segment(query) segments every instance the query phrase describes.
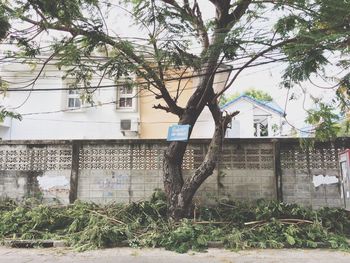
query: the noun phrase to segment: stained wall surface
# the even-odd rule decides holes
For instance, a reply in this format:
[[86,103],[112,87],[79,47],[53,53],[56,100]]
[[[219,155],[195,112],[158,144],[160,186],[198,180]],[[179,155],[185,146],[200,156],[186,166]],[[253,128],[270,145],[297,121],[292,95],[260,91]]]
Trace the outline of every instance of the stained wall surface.
[[348,142],[340,143],[331,144],[331,145],[319,143],[308,149],[303,149],[292,143],[286,143],[281,146],[281,161],[283,193],[284,201],[289,202],[293,202],[317,208],[324,206],[335,207],[340,207],[344,206],[344,200],[342,200],[341,186],[339,178],[339,173],[338,156],[343,149],[350,146]]
[[[18,200],[29,197],[37,197],[48,203],[57,202],[66,204],[77,199],[99,203],[118,202],[127,203],[149,198],[155,189],[163,188],[162,175],[162,161],[167,142],[159,140],[83,140],[79,141],[0,141],[0,198],[7,197]],[[344,202],[341,198],[341,189],[338,177],[338,153],[349,145],[349,139],[344,139],[335,144],[319,144],[308,150],[301,148],[298,140],[254,139],[225,140],[219,164],[214,172],[199,189],[194,199],[196,204],[214,203],[222,199],[244,200],[273,199],[315,207],[328,206],[343,207]],[[187,148],[183,164],[184,177],[187,178],[193,174],[204,158],[209,142],[205,140],[194,140]]]

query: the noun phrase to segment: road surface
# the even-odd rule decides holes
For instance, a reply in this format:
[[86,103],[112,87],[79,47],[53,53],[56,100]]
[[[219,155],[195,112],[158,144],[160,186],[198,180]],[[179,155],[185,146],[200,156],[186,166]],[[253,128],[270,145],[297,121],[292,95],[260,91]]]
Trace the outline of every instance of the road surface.
[[134,263],[155,263],[159,262],[174,263],[197,263],[201,262],[220,263],[279,263],[283,262],[298,263],[350,263],[350,253],[333,250],[323,250],[285,249],[273,250],[269,249],[261,250],[248,250],[233,252],[222,249],[209,249],[206,253],[191,252],[184,254],[180,254],[162,249],[144,249],[118,248],[90,251],[79,253],[67,248],[57,248],[23,249],[0,247],[0,263],[68,263],[72,262],[79,263],[117,263],[121,262]]

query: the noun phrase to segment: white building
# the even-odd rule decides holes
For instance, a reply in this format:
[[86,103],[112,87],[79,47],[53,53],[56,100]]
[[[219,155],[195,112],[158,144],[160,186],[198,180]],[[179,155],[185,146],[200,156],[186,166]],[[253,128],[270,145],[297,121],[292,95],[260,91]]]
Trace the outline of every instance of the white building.
[[[281,137],[288,133],[288,128],[284,119],[285,113],[275,102],[270,102],[260,101],[246,95],[242,95],[225,104],[221,109],[230,113],[237,111],[241,111],[232,121],[231,126],[226,133],[226,138],[244,138],[267,137]],[[211,114],[207,109],[200,116],[193,130],[192,137],[195,138],[211,138],[214,132],[214,123]]]
[[[21,114],[23,118],[21,121],[7,117],[0,125],[0,139],[9,140],[90,139],[130,139],[139,138],[140,118],[138,92],[136,87],[132,88],[121,84],[117,85],[114,80],[96,75],[91,79],[91,93],[93,104],[85,102],[82,95],[84,90],[82,86],[75,87],[75,79],[69,78],[63,79],[65,72],[59,70],[54,64],[47,65],[36,81],[34,86],[31,84],[40,71],[40,66],[33,69],[27,64],[12,63],[4,66],[0,71],[0,77],[8,83],[8,91],[0,96],[0,106],[4,106],[8,109]],[[227,130],[226,138],[280,137],[288,132],[285,126],[283,110],[276,103],[259,101],[248,96],[242,95],[223,106],[221,110],[231,112],[238,110],[240,112],[232,122],[231,128]],[[205,109],[199,118],[193,130],[191,138],[211,138],[214,132],[214,124],[209,110]],[[223,73],[217,83],[223,83],[218,89],[227,82],[227,76]]]
[[138,108],[137,89],[125,86],[116,86],[114,80],[94,76],[91,81],[91,87],[98,87],[92,94],[93,104],[84,102],[83,89],[80,85],[74,89],[74,79],[63,79],[65,72],[58,70],[55,65],[47,65],[34,85],[30,84],[40,71],[40,65],[33,70],[27,65],[14,63],[3,66],[0,72],[0,77],[8,83],[8,91],[0,96],[0,106],[4,106],[8,109],[20,113],[23,117],[22,121],[6,118],[0,125],[0,138],[4,140],[18,140],[25,139],[30,140],[39,139],[119,139],[138,138],[139,116]]

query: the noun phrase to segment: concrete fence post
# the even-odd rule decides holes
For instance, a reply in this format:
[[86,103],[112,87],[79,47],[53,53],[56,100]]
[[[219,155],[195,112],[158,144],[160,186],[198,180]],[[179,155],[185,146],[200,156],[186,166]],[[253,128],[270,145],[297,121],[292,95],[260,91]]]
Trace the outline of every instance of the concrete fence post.
[[72,162],[71,171],[70,182],[69,199],[69,203],[73,203],[77,200],[78,194],[79,165],[79,158],[81,146],[81,143],[73,140],[72,145]]
[[274,166],[274,170],[276,182],[276,190],[277,200],[281,202],[283,201],[283,197],[282,180],[281,158],[281,150],[280,141],[278,140],[273,140],[273,146]]

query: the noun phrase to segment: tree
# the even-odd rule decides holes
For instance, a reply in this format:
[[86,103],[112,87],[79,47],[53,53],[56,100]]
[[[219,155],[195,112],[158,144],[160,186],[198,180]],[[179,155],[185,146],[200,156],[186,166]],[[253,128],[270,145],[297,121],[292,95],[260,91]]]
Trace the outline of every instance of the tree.
[[224,94],[221,96],[219,104],[221,105],[221,106],[234,99],[242,95],[246,95],[260,101],[270,102],[274,100],[273,99],[271,95],[261,90],[251,88],[251,89],[248,90],[242,93],[235,93],[227,96]]
[[[17,44],[18,50],[9,50],[6,54],[6,58],[32,60],[41,53],[40,36],[61,32],[53,38],[49,46],[52,55],[42,64],[43,68],[53,56],[61,59],[56,66],[69,68],[67,73],[85,84],[87,91],[92,90],[88,79],[95,71],[116,79],[123,77],[127,78],[134,74],[148,82],[141,87],[148,90],[161,102],[153,107],[178,116],[178,124],[190,124],[190,133],[203,109],[208,106],[215,123],[215,131],[204,160],[190,179],[184,181],[181,166],[188,142],[170,142],[164,156],[163,171],[164,187],[169,205],[169,213],[172,218],[178,219],[188,215],[191,209],[192,198],[199,187],[212,173],[217,163],[225,132],[232,118],[237,112],[228,115],[220,111],[218,99],[239,77],[242,72],[251,67],[257,67],[271,63],[282,63],[286,65],[283,77],[283,85],[289,90],[295,84],[308,80],[310,76],[320,74],[325,75],[326,66],[331,64],[346,70],[350,64],[348,60],[350,37],[350,2],[346,0],[212,0],[205,1],[189,0],[124,0],[124,8],[109,0],[26,0],[9,1],[0,0],[0,38],[7,43]],[[107,17],[116,13],[111,10],[119,7],[126,11],[130,6],[136,23],[148,33],[141,45],[134,40],[121,37],[108,27]],[[171,68],[185,72],[189,69],[193,69],[198,80],[198,85],[184,107],[179,106],[177,102],[180,92],[173,98],[167,89],[167,73]],[[220,71],[221,63],[233,63],[230,80],[222,90],[215,92],[213,88],[215,74]],[[204,21],[201,5],[207,1],[215,14],[214,18]],[[339,75],[335,88],[341,85],[349,89],[350,75],[343,71],[343,75]],[[336,98],[337,104],[346,108],[348,101],[340,92]],[[191,47],[197,40],[202,47],[198,55],[191,51]],[[103,52],[107,59],[103,60],[96,57],[96,50]],[[141,52],[142,44],[147,44],[148,48]],[[180,75],[178,79],[180,83],[184,78]],[[19,20],[23,26],[18,30]],[[35,84],[36,78],[31,84]]]

